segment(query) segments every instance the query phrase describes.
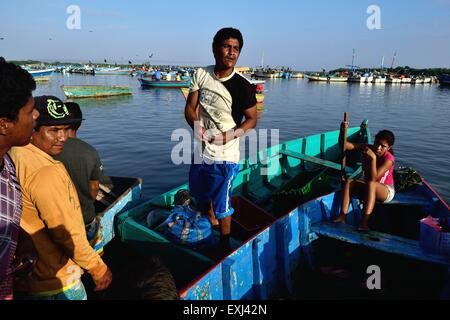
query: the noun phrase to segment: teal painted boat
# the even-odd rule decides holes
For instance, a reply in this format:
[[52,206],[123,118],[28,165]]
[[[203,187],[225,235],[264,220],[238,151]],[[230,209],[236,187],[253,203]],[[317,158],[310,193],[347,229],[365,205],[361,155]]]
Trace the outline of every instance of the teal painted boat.
[[[276,295],[290,280],[291,274],[300,263],[300,244],[299,217],[295,208],[304,203],[340,189],[341,164],[336,163],[340,160],[341,153],[338,143],[339,131],[332,131],[284,142],[259,152],[256,156],[245,159],[241,165],[233,186],[233,205],[235,212],[232,217],[231,249],[223,256],[218,256],[213,249],[195,249],[172,243],[158,227],[170,213],[176,191],[189,188],[187,183],[156,197],[120,214],[118,218],[118,230],[121,240],[130,245],[143,256],[159,255],[172,272],[183,299],[237,299],[254,298],[263,299]],[[348,129],[348,141],[371,143],[370,133],[365,120],[361,126]],[[346,173],[350,177],[355,177],[361,173],[360,154],[351,154],[347,159]],[[218,239],[219,233],[214,230],[214,236]]]
[[140,178],[120,177],[111,176],[111,185],[100,185],[99,193],[95,202],[96,215],[101,217],[100,223],[102,228],[102,240],[105,245],[111,241],[115,237],[114,222],[117,214],[134,206],[141,200],[141,189],[142,181]]
[[132,89],[127,86],[112,86],[90,85],[68,86],[63,85],[61,87],[67,99],[90,98],[99,98],[115,96],[128,95],[132,95]]
[[190,80],[160,80],[156,80],[149,78],[138,78],[139,82],[140,82],[142,87],[146,87],[167,88],[178,88],[189,87],[190,85]]

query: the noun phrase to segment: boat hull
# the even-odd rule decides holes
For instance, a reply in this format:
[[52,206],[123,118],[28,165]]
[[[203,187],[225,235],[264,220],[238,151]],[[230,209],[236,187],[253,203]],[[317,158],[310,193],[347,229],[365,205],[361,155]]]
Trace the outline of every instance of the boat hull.
[[[300,248],[301,240],[299,226],[300,211],[295,206],[279,209],[282,202],[278,202],[271,208],[267,207],[275,190],[282,190],[300,176],[306,187],[304,196],[313,199],[328,193],[331,186],[331,180],[326,180],[328,169],[316,168],[308,162],[278,153],[281,150],[307,150],[308,154],[320,158],[339,161],[339,149],[337,142],[338,130],[291,141],[268,149],[258,155],[259,159],[267,159],[267,169],[276,164],[279,168],[269,176],[260,175],[261,163],[247,158],[241,166],[233,187],[233,197],[235,212],[232,217],[232,249],[223,259],[211,257],[207,252],[193,249],[170,242],[163,233],[157,231],[156,224],[148,226],[145,222],[147,214],[159,207],[163,215],[169,212],[174,196],[179,189],[188,189],[188,184],[182,185],[136,207],[122,213],[118,219],[118,229],[122,241],[132,246],[143,256],[158,254],[173,273],[178,287],[182,287],[179,295],[184,299],[211,299],[215,300],[230,299],[265,299],[275,295],[290,279],[291,274],[300,263]],[[349,141],[363,141],[371,143],[368,128],[358,128],[348,128]],[[356,165],[359,159],[348,159],[348,164],[352,163]]]
[[164,80],[156,81],[156,80],[141,78],[143,79],[138,79],[141,84],[142,87],[146,87],[167,88],[178,88],[189,87],[190,85],[190,80],[186,80],[176,81],[177,80],[171,81]]
[[95,205],[97,216],[101,217],[100,222],[102,233],[102,241],[104,245],[108,244],[115,236],[115,230],[114,226],[115,218],[119,213],[132,207],[141,199],[141,190],[142,180],[138,178],[120,177],[115,177],[110,177],[114,187],[111,189],[102,185],[100,186],[100,190]]
[[332,82],[348,82],[348,78],[346,77],[331,77],[319,76],[307,75],[305,76],[309,79],[308,80],[313,81]]
[[61,86],[61,88],[68,99],[91,98],[99,98],[115,96],[130,95],[132,94],[132,88],[125,86],[100,86],[93,85],[89,86]]
[[[417,263],[427,262],[440,266],[442,274],[441,281],[445,278],[445,274],[450,264],[450,257],[430,254],[422,248],[419,241],[403,237],[377,232],[371,232],[364,234],[355,231],[361,211],[357,200],[351,204],[350,211],[347,217],[348,226],[329,223],[339,214],[342,196],[340,192],[334,192],[314,199],[294,209],[274,222],[269,226],[249,239],[219,263],[215,264],[180,291],[181,298],[187,300],[209,300],[270,299],[273,293],[282,290],[292,291],[292,275],[301,263],[306,267],[315,264],[314,257],[311,253],[317,250],[314,240],[321,238],[332,238],[358,246],[387,253],[395,257],[408,258]],[[416,206],[425,211],[422,216],[428,215],[450,217],[449,208],[442,200],[436,202],[437,195],[425,181],[422,185],[417,186],[413,193],[418,195],[418,199],[402,200],[401,194],[395,204],[397,208],[390,209],[387,205],[379,210],[380,214],[390,215],[399,210],[398,207],[403,205],[403,211],[410,212]],[[435,207],[431,204],[438,202],[439,206]],[[428,208],[435,208],[429,212]]]
[[55,69],[48,69],[44,70],[37,70],[29,71],[29,72],[33,77],[35,81],[49,81]]

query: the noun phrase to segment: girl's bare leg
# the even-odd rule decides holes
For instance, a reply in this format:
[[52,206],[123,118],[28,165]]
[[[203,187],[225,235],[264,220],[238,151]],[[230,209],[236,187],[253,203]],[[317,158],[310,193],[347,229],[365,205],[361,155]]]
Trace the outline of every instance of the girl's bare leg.
[[359,225],[358,230],[365,231],[369,230],[368,225],[369,218],[373,211],[376,201],[382,202],[386,200],[388,196],[389,192],[388,188],[384,185],[375,181],[368,181],[367,184],[366,202],[364,207],[363,216],[362,220]]
[[341,222],[345,224],[346,222],[346,216],[348,213],[351,198],[355,193],[360,199],[365,187],[365,183],[364,181],[356,180],[347,180],[344,186],[344,187],[342,195],[342,198],[343,196],[340,216],[334,220],[332,221],[335,222]]

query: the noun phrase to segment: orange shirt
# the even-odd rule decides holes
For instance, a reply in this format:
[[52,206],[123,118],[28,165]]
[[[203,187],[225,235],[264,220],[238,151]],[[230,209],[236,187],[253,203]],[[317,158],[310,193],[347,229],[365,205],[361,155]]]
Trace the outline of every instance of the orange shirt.
[[10,154],[16,166],[17,174],[22,188],[23,208],[21,227],[29,234],[38,253],[39,258],[30,277],[15,282],[17,291],[24,291],[32,293],[56,294],[71,287],[80,279],[83,269],[87,270],[94,279],[99,279],[105,274],[107,267],[99,256],[88,243],[77,192],[63,164],[33,145],[29,144],[24,147],[15,147],[11,149]]

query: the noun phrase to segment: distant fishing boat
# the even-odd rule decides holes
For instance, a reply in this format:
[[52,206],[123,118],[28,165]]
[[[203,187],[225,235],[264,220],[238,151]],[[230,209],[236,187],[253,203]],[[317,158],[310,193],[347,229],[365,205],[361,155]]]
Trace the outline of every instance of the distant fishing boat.
[[148,87],[169,88],[176,88],[189,87],[190,85],[190,80],[156,80],[149,78],[138,78],[139,82],[140,82],[142,87]]
[[52,73],[56,70],[54,69],[44,69],[42,70],[27,70],[33,77],[35,81],[49,81],[52,75]]
[[325,76],[327,75],[305,75],[308,80],[311,81],[333,82],[346,82],[348,81],[348,77],[343,77],[331,75]]
[[401,84],[401,78],[397,77],[399,76],[392,75],[388,75],[386,79],[386,83],[395,84]]
[[424,77],[424,81],[423,82],[424,84],[428,84],[432,82],[432,78],[430,77]]
[[291,77],[294,78],[304,78],[304,73],[298,72],[294,72]]
[[95,75],[130,75],[133,71],[134,70],[128,69],[122,69],[119,67],[116,67],[112,68],[96,68],[95,71]]
[[79,98],[95,98],[115,96],[126,95],[132,95],[132,89],[127,86],[111,86],[91,85],[63,86],[61,88],[68,99]]
[[401,83],[404,84],[411,84],[412,79],[409,77],[402,77],[401,79]]
[[372,81],[373,83],[380,84],[385,83],[387,78],[385,77],[387,76],[382,75],[378,75],[374,77]]

